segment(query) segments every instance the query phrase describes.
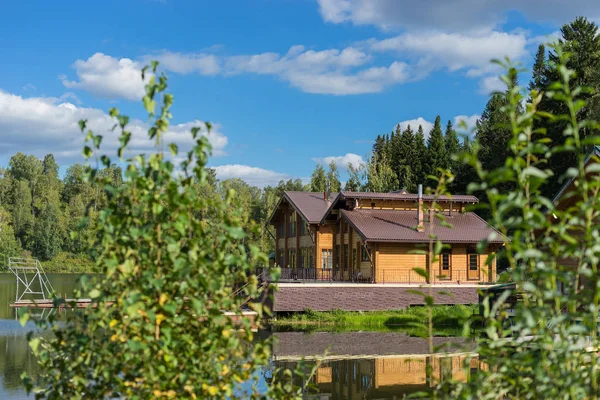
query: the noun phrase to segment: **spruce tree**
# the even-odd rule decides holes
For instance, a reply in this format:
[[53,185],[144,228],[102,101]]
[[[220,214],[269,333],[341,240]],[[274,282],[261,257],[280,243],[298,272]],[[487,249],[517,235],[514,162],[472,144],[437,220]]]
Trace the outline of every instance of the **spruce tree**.
[[547,86],[547,73],[546,50],[544,45],[540,44],[537,51],[534,64],[532,70],[532,78],[529,84],[528,89],[529,91],[534,90],[538,91],[544,90]]
[[502,109],[506,104],[506,97],[502,94],[497,93],[492,95],[476,125],[476,133],[475,137],[480,143],[479,159],[484,169],[489,170],[497,168],[503,165],[508,153],[508,142],[511,136],[510,122],[509,117]]
[[427,167],[427,159],[428,161],[427,149],[423,128],[420,124],[415,135],[414,156],[413,170],[414,180],[416,185],[421,184],[426,184],[425,180]]
[[326,190],[326,186],[327,180],[324,168],[319,162],[315,168],[312,174],[310,183],[311,191],[316,192],[323,192]]
[[446,127],[445,136],[445,143],[447,159],[446,161],[447,165],[451,170],[453,172],[455,172],[458,163],[451,158],[458,153],[460,145],[456,132],[451,121],[449,120]]
[[409,124],[406,129],[402,133],[398,142],[398,155],[399,159],[398,164],[397,175],[399,183],[399,190],[404,188],[411,192],[416,185],[414,172],[415,144],[415,136]]
[[[439,175],[438,168],[447,168],[447,157],[443,134],[439,114],[435,120],[434,125],[430,133],[427,143],[427,174],[435,176]],[[429,184],[433,185],[435,181],[430,181]]]

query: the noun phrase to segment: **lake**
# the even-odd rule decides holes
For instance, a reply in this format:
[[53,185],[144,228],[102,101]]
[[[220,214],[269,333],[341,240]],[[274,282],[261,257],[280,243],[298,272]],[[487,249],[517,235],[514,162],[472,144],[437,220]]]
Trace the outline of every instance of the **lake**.
[[[434,338],[434,345],[443,347],[442,354],[428,356],[428,342],[424,339],[410,336],[401,331],[371,332],[275,332],[266,330],[258,332],[258,340],[275,335],[278,342],[273,350],[272,364],[261,373],[261,379],[269,381],[272,371],[280,367],[295,368],[300,360],[305,359],[305,368],[312,368],[316,355],[322,360],[310,382],[305,382],[298,376],[297,384],[306,384],[307,397],[322,399],[388,399],[401,398],[407,394],[428,389],[425,373],[426,366],[431,365],[435,380],[451,376],[455,379],[466,380],[479,369],[480,361],[469,352],[474,346],[474,342],[461,338]],[[15,280],[13,274],[0,274],[0,399],[6,400],[29,399],[20,384],[20,377],[23,371],[35,376],[38,370],[37,364],[29,349],[26,338],[26,333],[36,327],[31,322],[22,328],[16,318],[15,310],[8,305],[15,300]],[[67,274],[47,274],[56,292],[70,295],[74,289],[79,275]],[[467,371],[461,367],[466,357],[471,357]],[[38,317],[43,317],[41,309]],[[47,313],[54,310],[43,310]]]

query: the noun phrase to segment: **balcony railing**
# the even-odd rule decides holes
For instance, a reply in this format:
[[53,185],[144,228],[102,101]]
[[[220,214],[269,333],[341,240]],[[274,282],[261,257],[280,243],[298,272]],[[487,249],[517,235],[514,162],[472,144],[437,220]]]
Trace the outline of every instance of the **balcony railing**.
[[[297,268],[280,268],[280,273],[279,282],[286,282],[304,281],[315,282],[337,282],[360,283],[379,283],[383,284],[390,283],[424,284],[428,281],[415,270],[408,270],[405,268],[377,270],[372,278],[370,273],[364,274],[353,273],[347,269]],[[483,270],[477,271],[453,270],[440,274],[436,270],[430,277],[430,282],[434,284],[457,284],[480,283],[492,283],[487,274]],[[266,271],[259,271],[262,277],[267,278]]]

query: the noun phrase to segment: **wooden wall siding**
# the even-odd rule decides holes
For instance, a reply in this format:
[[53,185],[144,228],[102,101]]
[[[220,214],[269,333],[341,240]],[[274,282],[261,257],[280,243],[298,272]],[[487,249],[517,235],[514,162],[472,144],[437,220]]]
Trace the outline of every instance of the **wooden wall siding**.
[[[386,200],[377,200],[361,199],[358,203],[358,208],[363,209],[373,209],[396,210],[417,210],[417,206],[418,206],[416,201],[408,201]],[[448,210],[452,209],[452,212],[459,212],[463,210],[463,204],[459,203],[448,203],[444,202],[442,203],[438,203],[438,207],[444,210]],[[374,203],[374,206],[371,205]]]
[[398,385],[422,385],[426,384],[426,370],[427,356],[411,356],[411,358],[379,358],[375,359],[375,365],[374,384],[375,388]]
[[299,247],[301,248],[308,247],[312,247],[314,244],[310,235],[306,234],[308,235],[303,235],[299,237]]
[[[408,282],[417,281],[421,278],[412,270],[415,268],[426,268],[426,256],[423,254],[412,254],[411,252],[418,249],[415,245],[403,244],[391,244],[383,243],[379,245],[379,253],[376,265],[376,282]],[[425,248],[420,249],[425,250]]]
[[[388,282],[418,282],[424,279],[413,271],[415,267],[427,269],[427,257],[423,254],[411,254],[416,250],[427,250],[427,248],[422,246],[405,244],[391,244],[381,243],[379,247],[378,255],[376,264],[376,272],[375,277],[377,282],[383,283]],[[490,247],[490,253],[479,254],[479,278],[471,281],[468,276],[468,270],[467,247],[470,245],[462,244],[452,244],[451,275],[452,282],[459,280],[463,282],[472,281],[479,281],[484,282],[495,281],[496,275],[496,259],[494,257],[490,266],[485,263],[489,254],[495,255],[495,248]],[[430,275],[438,282],[440,274],[439,256],[433,263]],[[472,247],[476,247],[473,243]]]

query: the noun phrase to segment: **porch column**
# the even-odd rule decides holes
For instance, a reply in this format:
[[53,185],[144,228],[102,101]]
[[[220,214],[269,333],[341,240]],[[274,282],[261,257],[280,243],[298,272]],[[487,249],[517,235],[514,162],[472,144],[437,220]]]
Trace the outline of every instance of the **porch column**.
[[299,214],[295,211],[292,211],[297,214],[296,215],[296,233],[295,237],[296,241],[295,242],[296,250],[295,255],[296,259],[295,263],[296,269],[295,273],[296,271],[297,274],[297,270],[300,266],[300,245],[299,247],[300,241],[300,230],[301,218]]

